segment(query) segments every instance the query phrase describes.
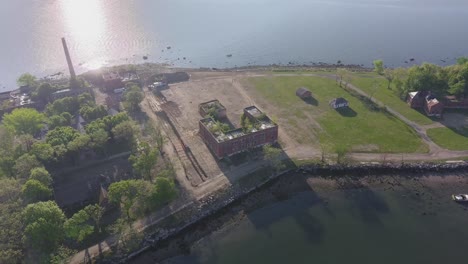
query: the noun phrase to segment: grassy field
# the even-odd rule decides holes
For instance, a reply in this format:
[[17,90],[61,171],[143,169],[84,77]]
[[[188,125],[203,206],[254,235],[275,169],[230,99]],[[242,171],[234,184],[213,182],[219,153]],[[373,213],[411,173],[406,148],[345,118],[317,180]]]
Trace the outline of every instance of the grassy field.
[[[358,152],[391,152],[395,153],[404,152],[408,153],[415,152],[426,152],[427,148],[416,134],[401,121],[380,110],[372,110],[360,100],[341,88],[332,80],[324,78],[303,76],[293,77],[271,77],[253,78],[249,79],[257,94],[261,96],[268,101],[268,105],[274,106],[274,112],[270,115],[276,115],[279,123],[287,133],[301,144],[309,144],[318,145],[318,142],[310,142],[313,138],[320,141],[320,145],[325,146],[332,151],[341,148]],[[350,103],[350,110],[343,112],[339,112],[330,108],[327,102],[337,97],[345,97]],[[314,99],[308,103],[295,96],[295,90],[303,85],[312,91]]]
[[382,77],[372,73],[357,73],[353,74],[353,78],[351,82],[353,84],[368,94],[372,96],[386,105],[395,110],[410,120],[421,125],[428,125],[434,123],[431,119],[425,115],[411,108],[395,94],[392,90],[388,89],[388,81]]
[[448,128],[435,128],[427,130],[428,136],[437,144],[441,147],[451,150],[468,150],[468,129],[461,131],[457,131],[457,132],[452,129]]

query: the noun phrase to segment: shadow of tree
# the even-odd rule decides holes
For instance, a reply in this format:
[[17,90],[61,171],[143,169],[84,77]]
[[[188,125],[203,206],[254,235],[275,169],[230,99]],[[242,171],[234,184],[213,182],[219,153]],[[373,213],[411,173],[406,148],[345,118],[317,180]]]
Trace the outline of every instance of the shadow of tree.
[[356,112],[350,107],[343,107],[341,108],[334,109],[342,116],[347,117],[353,117],[357,116],[357,112]]

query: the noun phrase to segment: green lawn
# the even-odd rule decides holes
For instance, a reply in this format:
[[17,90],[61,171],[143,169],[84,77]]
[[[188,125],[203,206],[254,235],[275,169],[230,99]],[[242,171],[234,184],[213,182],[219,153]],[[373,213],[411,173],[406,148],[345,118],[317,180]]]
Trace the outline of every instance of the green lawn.
[[[266,77],[250,78],[249,80],[258,94],[268,100],[271,105],[276,107],[275,113],[268,113],[277,116],[280,127],[283,123],[285,129],[290,136],[301,139],[307,138],[308,134],[313,134],[319,139],[322,146],[329,146],[333,151],[342,146],[353,151],[374,152],[391,152],[395,153],[404,152],[408,153],[415,152],[426,152],[427,148],[416,134],[401,121],[381,111],[370,111],[364,103],[341,88],[332,80],[326,78],[305,76],[291,77],[277,76],[275,77]],[[344,97],[349,101],[351,110],[341,114],[329,107],[328,102],[337,97]],[[303,101],[295,95],[295,91],[299,86],[304,86],[310,89],[316,101],[309,104]],[[302,144],[311,144],[318,145],[317,142],[303,142],[297,141]],[[314,123],[314,119],[320,127],[304,125]]]
[[421,125],[426,125],[434,123],[430,118],[423,114],[409,107],[407,103],[401,100],[392,90],[387,88],[388,86],[388,81],[384,78],[373,73],[355,73],[351,82],[353,84],[365,92],[369,95],[371,95],[375,98],[412,121],[417,123]]
[[427,130],[428,136],[437,144],[441,147],[451,150],[468,150],[468,129],[461,131],[456,132],[449,128],[435,128]]

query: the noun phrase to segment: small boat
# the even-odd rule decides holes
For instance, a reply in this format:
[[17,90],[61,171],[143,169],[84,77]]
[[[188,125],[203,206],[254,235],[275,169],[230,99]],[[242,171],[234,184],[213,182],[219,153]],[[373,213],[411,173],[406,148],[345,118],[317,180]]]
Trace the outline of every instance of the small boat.
[[453,194],[452,197],[453,201],[458,202],[468,202],[468,194]]

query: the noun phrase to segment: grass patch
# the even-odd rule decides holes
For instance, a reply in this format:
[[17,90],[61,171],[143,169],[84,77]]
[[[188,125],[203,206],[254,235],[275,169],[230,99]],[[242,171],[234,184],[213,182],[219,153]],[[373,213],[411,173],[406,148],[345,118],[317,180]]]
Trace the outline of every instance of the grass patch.
[[[295,119],[301,122],[284,122],[287,133],[296,138],[309,138],[311,133],[320,140],[320,145],[328,147],[332,153],[336,148],[345,148],[352,151],[371,152],[389,152],[398,153],[427,152],[427,148],[413,130],[399,120],[379,109],[371,111],[365,103],[338,86],[334,81],[326,78],[306,76],[278,76],[274,77],[261,77],[248,79],[254,86],[256,91],[273,105],[277,107],[275,114],[279,115],[279,120],[286,120]],[[302,100],[295,95],[296,88],[304,86],[310,89],[316,101],[316,104],[310,104]],[[328,105],[329,101],[337,97],[344,97],[350,102],[350,109],[343,111],[336,111]],[[318,123],[319,127],[308,125],[314,122]],[[308,142],[308,144],[318,145],[317,142]]]
[[409,107],[407,103],[403,101],[390,89],[388,89],[388,81],[382,77],[374,73],[362,73],[364,74],[355,73],[351,82],[353,84],[365,92],[401,114],[410,120],[421,125],[428,125],[434,123],[431,119],[422,113],[416,110]]
[[451,150],[468,150],[468,129],[466,128],[460,130],[456,130],[449,128],[435,128],[427,130],[427,135],[437,144],[441,147]]

